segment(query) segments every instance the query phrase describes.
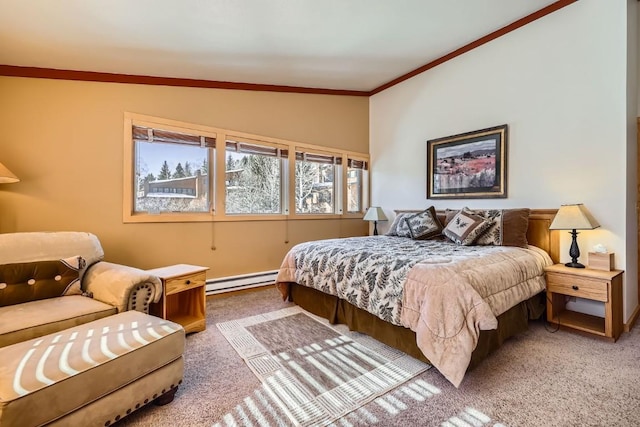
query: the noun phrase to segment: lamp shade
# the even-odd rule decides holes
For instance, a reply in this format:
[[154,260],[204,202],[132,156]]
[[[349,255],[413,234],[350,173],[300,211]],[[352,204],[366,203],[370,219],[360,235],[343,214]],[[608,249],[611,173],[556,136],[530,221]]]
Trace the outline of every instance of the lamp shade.
[[13,183],[18,182],[20,181],[16,175],[15,175],[7,168],[1,163],[0,164],[0,183]]
[[597,221],[583,204],[569,204],[567,205],[563,205],[562,204],[550,226],[549,229],[554,230],[590,230],[600,227],[600,225]]
[[363,220],[370,221],[384,221],[388,220],[381,207],[369,207],[363,219]]

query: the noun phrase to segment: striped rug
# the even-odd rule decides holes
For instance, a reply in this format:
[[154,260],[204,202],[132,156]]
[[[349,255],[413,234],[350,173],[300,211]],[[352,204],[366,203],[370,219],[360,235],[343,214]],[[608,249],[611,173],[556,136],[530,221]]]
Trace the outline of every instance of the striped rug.
[[217,324],[218,328],[263,384],[260,395],[235,417],[243,418],[236,421],[230,413],[219,425],[241,425],[252,419],[257,425],[269,425],[326,426],[354,411],[379,396],[395,388],[430,368],[430,366],[362,334],[352,333],[347,337],[298,307],[294,306],[273,312]]

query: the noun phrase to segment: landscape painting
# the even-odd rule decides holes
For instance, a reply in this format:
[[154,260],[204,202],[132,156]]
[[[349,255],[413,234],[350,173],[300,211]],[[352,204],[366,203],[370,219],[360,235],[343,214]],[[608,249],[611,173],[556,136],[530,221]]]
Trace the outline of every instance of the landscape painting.
[[427,198],[507,198],[506,172],[507,124],[481,130],[427,141]]

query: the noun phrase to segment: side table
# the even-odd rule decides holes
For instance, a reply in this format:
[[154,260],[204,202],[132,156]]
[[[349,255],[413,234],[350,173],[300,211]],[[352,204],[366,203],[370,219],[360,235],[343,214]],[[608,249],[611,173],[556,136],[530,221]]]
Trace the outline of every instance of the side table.
[[[547,296],[547,318],[549,322],[602,337],[615,342],[623,331],[622,309],[622,270],[605,271],[586,268],[569,268],[560,263],[546,268]],[[567,310],[565,306],[567,297],[576,297],[603,302],[605,310],[605,318],[599,317]]]
[[210,268],[206,267],[184,264],[179,264],[148,270],[148,272],[160,278],[163,285],[163,295],[159,302],[150,305],[150,314],[181,324],[187,333],[206,330],[205,296],[206,271]]

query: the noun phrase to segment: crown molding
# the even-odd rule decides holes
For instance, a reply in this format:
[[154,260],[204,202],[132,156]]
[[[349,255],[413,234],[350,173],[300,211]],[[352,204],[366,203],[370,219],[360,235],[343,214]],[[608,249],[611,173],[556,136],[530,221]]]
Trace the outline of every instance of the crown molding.
[[290,86],[218,81],[211,80],[165,77],[137,75],[84,71],[19,66],[11,65],[0,65],[0,76],[54,79],[99,82],[133,84],[171,86],[201,88],[261,91],[292,93],[317,94],[352,96],[370,96],[368,91],[347,90]]
[[382,85],[368,92],[370,96],[376,94],[437,66],[472,50],[541,18],[547,15],[578,1],[579,0],[560,0],[499,29],[460,48],[401,76]]

